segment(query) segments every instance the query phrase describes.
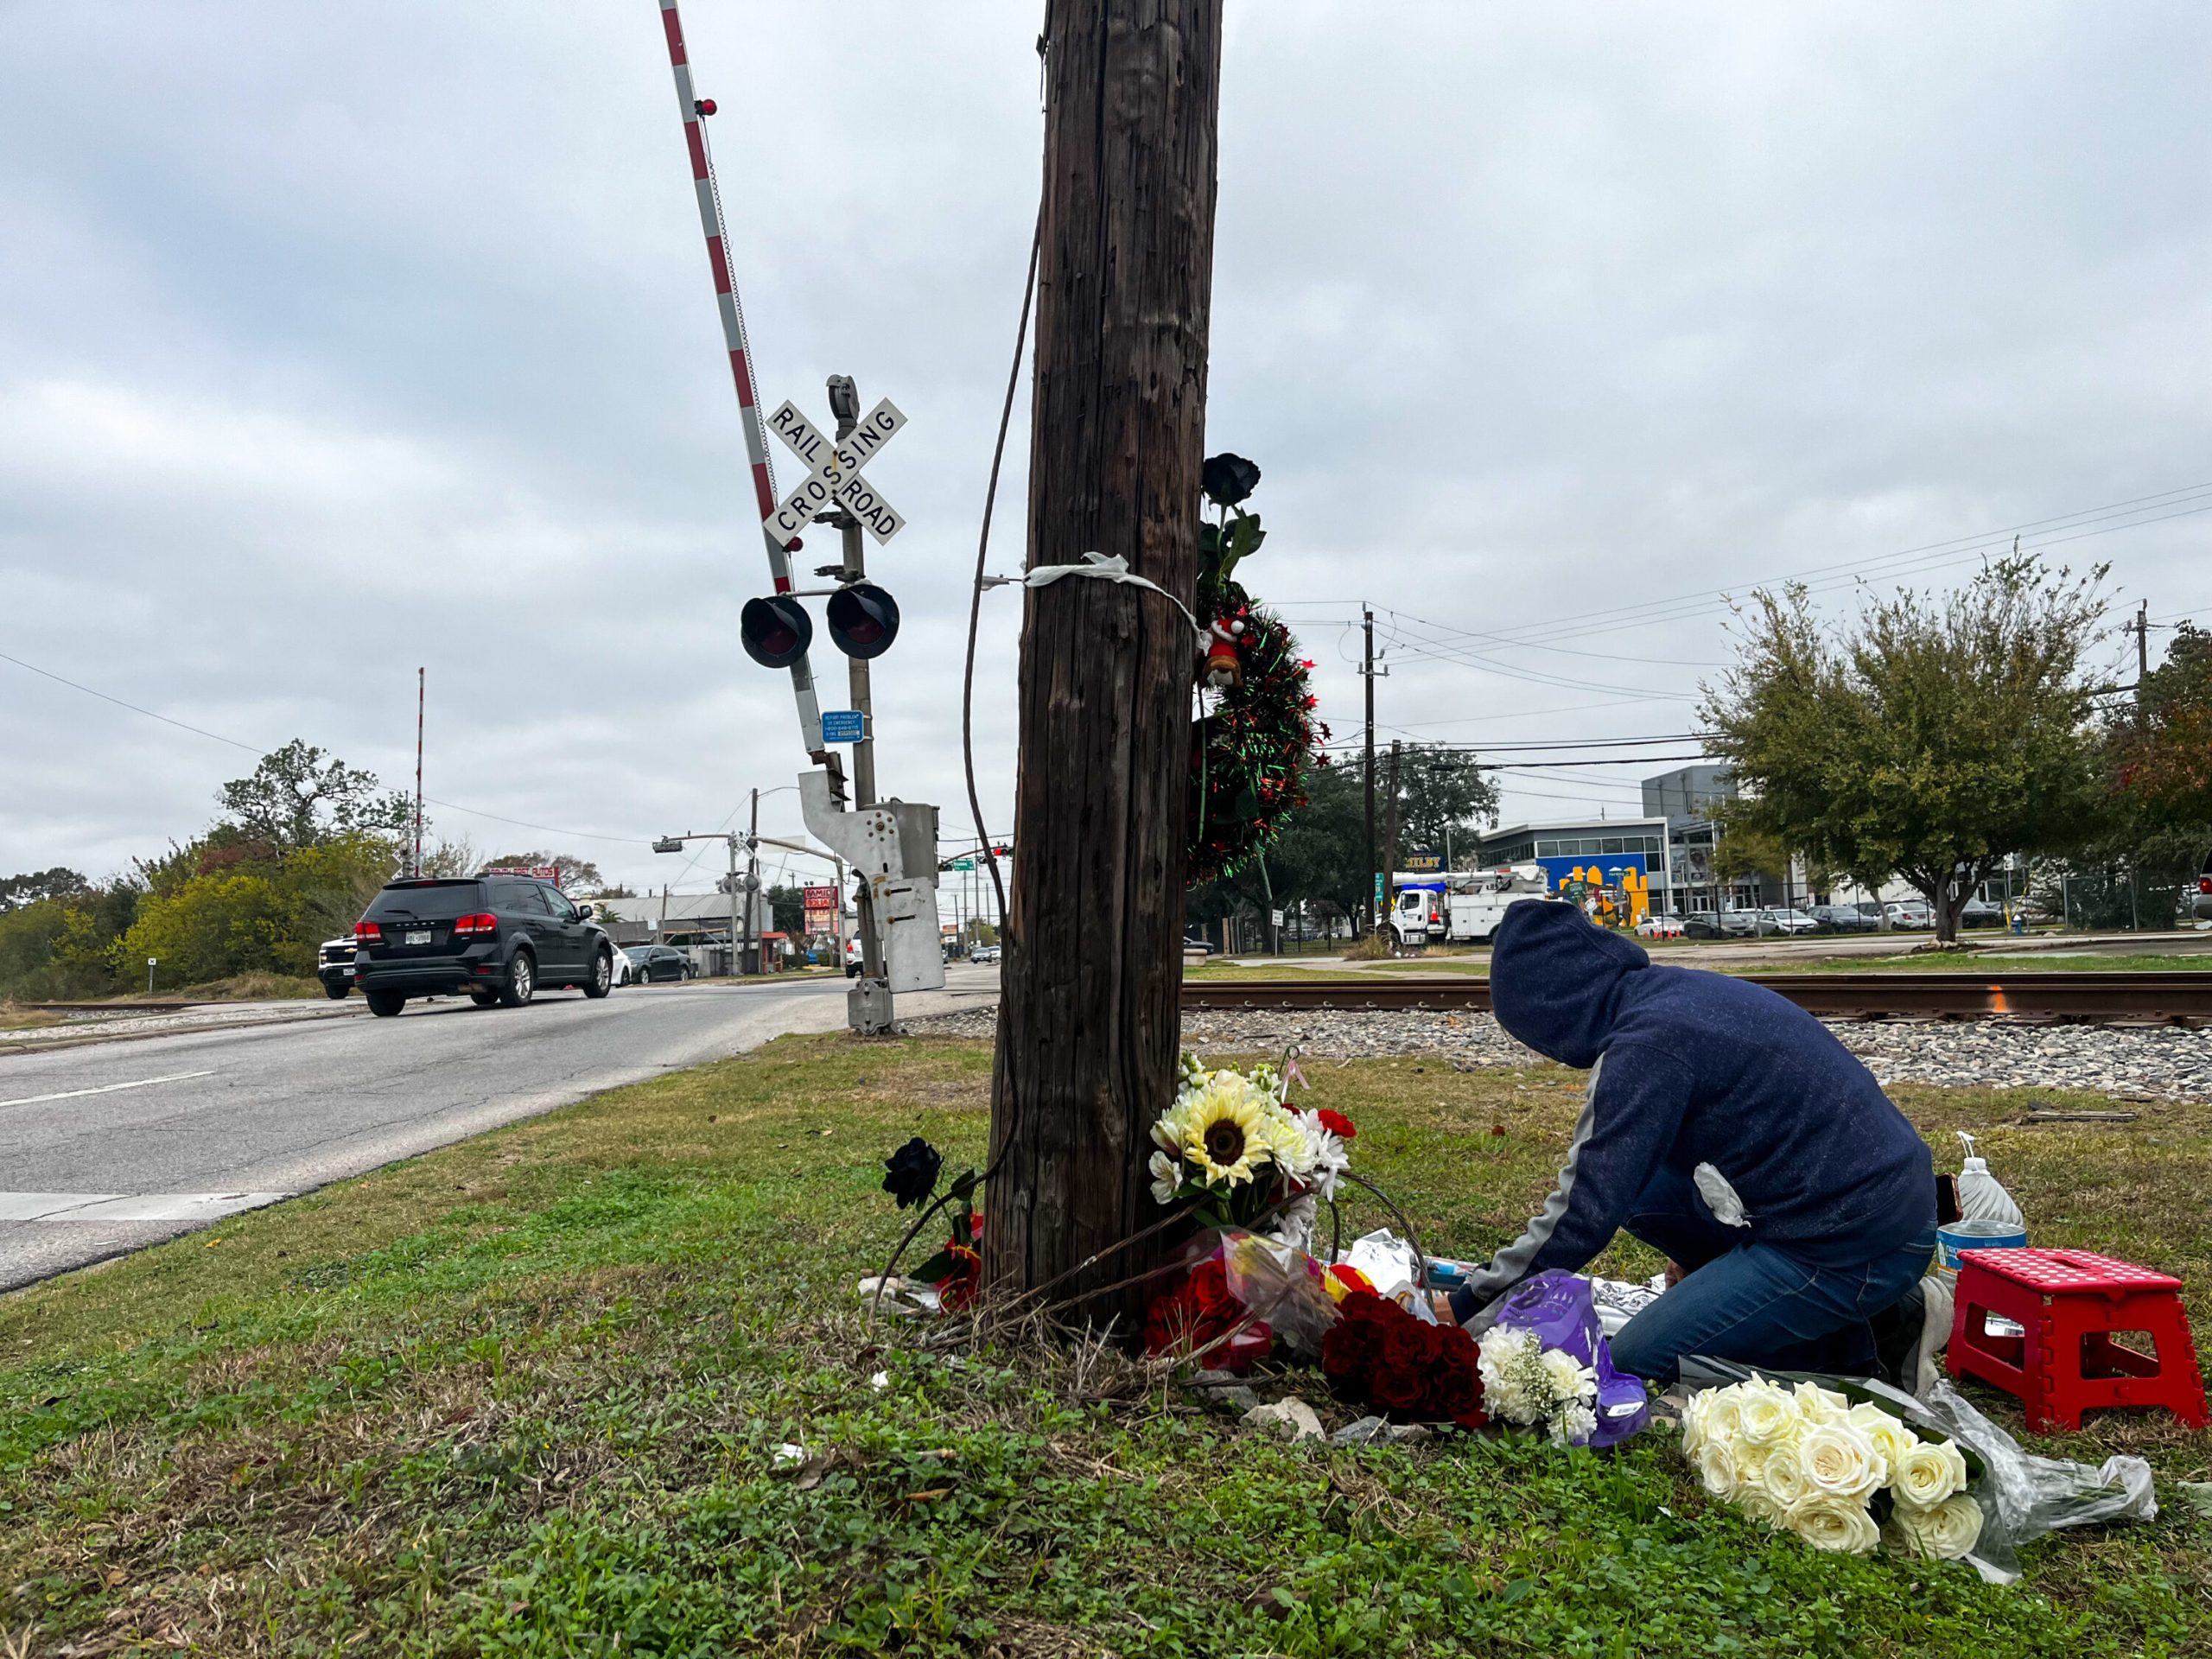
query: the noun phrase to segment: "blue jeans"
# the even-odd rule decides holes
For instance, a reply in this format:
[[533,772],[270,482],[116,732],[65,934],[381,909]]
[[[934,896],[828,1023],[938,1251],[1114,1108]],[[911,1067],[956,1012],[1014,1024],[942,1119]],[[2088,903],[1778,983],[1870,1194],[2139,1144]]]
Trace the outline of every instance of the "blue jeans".
[[1610,1343],[1614,1366],[1662,1385],[1674,1381],[1681,1357],[1698,1353],[1784,1370],[1866,1376],[1876,1370],[1872,1318],[1894,1306],[1922,1277],[1932,1256],[1936,1240],[1932,1217],[1927,1227],[1907,1243],[1857,1263],[1840,1266],[1809,1262],[1773,1244],[1742,1242],[1745,1230],[1723,1227],[1692,1202],[1686,1182],[1677,1190],[1657,1184],[1642,1198],[1625,1230],[1689,1270],[1685,1277],[1625,1325]]

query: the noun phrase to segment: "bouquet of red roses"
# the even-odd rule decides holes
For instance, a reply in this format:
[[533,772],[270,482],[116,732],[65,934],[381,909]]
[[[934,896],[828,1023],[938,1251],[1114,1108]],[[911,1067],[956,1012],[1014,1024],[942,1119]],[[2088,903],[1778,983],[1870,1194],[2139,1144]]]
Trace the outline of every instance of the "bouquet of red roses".
[[[1179,1286],[1154,1298],[1147,1309],[1145,1332],[1146,1351],[1151,1354],[1192,1354],[1235,1330],[1247,1318],[1248,1309],[1230,1290],[1225,1262],[1217,1252],[1198,1263]],[[1271,1348],[1274,1335],[1267,1324],[1256,1321],[1207,1357],[1210,1367],[1243,1372]]]
[[1427,1324],[1391,1300],[1370,1292],[1353,1292],[1340,1303],[1338,1319],[1322,1339],[1322,1369],[1337,1396],[1351,1404],[1369,1407],[1399,1421],[1448,1420],[1464,1429],[1481,1427],[1486,1421],[1478,1344],[1457,1325]]

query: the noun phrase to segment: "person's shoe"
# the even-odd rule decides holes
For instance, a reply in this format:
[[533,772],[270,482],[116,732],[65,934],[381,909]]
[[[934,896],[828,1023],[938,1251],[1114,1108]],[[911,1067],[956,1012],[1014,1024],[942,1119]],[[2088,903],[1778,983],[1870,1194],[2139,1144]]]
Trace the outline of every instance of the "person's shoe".
[[1947,1346],[1955,1320],[1955,1289],[1953,1281],[1940,1274],[1929,1274],[1920,1281],[1923,1300],[1922,1330],[1914,1353],[1914,1368],[1909,1390],[1917,1398],[1925,1399],[1943,1370],[1939,1357]]
[[1883,1380],[1916,1396],[1919,1351],[1925,1332],[1926,1279],[1910,1287],[1896,1302],[1872,1317],[1869,1323],[1875,1346],[1877,1368]]

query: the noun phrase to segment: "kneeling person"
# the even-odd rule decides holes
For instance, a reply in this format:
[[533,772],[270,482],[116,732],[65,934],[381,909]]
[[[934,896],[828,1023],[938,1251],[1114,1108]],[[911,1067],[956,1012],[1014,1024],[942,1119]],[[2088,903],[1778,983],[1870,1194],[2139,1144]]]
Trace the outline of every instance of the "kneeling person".
[[1615,1365],[1657,1382],[1673,1381],[1681,1356],[1700,1353],[1779,1368],[1869,1374],[1887,1368],[1912,1389],[1936,1338],[1916,1289],[1934,1251],[1937,1196],[1929,1150],[1865,1067],[1819,1020],[1767,988],[1718,973],[1656,965],[1633,941],[1595,926],[1568,904],[1529,899],[1510,907],[1497,932],[1491,971],[1494,1013],[1507,1033],[1548,1058],[1593,1073],[1558,1186],[1524,1233],[1450,1297],[1451,1316],[1466,1325],[1530,1272],[1582,1269],[1622,1229],[1668,1255],[1685,1275],[1611,1339]]

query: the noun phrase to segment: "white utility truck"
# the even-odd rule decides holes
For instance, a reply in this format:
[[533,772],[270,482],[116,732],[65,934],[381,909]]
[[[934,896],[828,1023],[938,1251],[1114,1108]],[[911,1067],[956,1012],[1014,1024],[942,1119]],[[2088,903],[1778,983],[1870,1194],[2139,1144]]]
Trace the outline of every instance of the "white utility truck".
[[1421,946],[1433,943],[1486,943],[1491,939],[1509,906],[1522,899],[1552,897],[1547,873],[1541,864],[1529,863],[1478,872],[1454,872],[1444,877],[1403,874],[1401,882],[1426,884],[1401,886],[1389,922],[1400,948]]

